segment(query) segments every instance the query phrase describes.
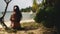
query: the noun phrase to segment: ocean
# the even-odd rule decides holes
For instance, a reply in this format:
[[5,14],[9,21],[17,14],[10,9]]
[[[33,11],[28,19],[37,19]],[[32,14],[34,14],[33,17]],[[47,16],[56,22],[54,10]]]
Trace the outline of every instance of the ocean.
[[[28,12],[22,12],[22,20],[24,21],[25,20],[29,20],[33,19],[35,14]],[[4,21],[10,21],[10,17],[12,13],[13,12],[7,12],[4,18]],[[2,14],[0,11],[0,16],[1,18]]]

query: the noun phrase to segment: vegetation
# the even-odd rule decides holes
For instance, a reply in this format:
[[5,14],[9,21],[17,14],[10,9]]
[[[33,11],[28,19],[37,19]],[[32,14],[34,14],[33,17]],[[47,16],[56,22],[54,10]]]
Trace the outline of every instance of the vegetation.
[[[8,30],[0,29],[0,34],[13,34],[14,33],[14,34],[45,34],[46,33],[46,34],[50,34],[50,33],[53,34],[54,32],[53,28],[46,28],[41,23],[39,24],[34,22],[26,22],[26,23],[21,23],[21,27],[25,28],[24,30],[17,31],[17,30],[11,30],[11,29],[10,30],[8,29]],[[32,27],[33,27],[33,28]],[[32,28],[32,29],[31,28]],[[53,33],[52,32],[53,32]]]
[[37,4],[37,0],[33,0],[33,4],[32,7],[23,8],[22,7],[21,12],[30,12],[31,10],[35,13],[38,9],[41,5],[42,7],[42,4]]
[[[40,29],[41,28],[40,25],[41,25],[41,23],[46,27],[48,28],[53,28],[54,25],[57,28],[58,34],[60,34],[60,0],[43,0],[41,4],[38,5],[36,2],[36,0],[34,0],[34,2],[32,7],[28,7],[24,9],[21,9],[22,12],[30,12],[32,10],[33,12],[36,12],[36,15],[34,19],[36,21],[36,23],[33,23],[31,22],[31,23],[23,23],[23,24],[21,24],[22,26],[20,27],[27,29],[25,31],[27,31],[29,29],[39,28]],[[30,32],[28,34],[34,34],[33,32]],[[48,29],[51,30],[51,29]],[[43,27],[42,28],[43,29]],[[36,11],[37,11],[37,12]],[[39,23],[40,23],[40,24]],[[39,27],[40,27],[40,28]],[[44,29],[45,29],[45,28]],[[40,31],[39,31],[40,32]]]
[[22,7],[21,12],[29,12],[33,9],[30,7],[26,7],[28,8],[23,8]]
[[38,7],[38,5],[36,1],[38,0],[33,0],[32,11],[35,12],[36,12],[36,11]]
[[41,23],[43,23],[44,26],[49,28],[55,26],[56,26],[57,29],[59,34],[60,34],[60,28],[59,30],[60,26],[59,28],[60,24],[59,26],[60,20],[59,21],[60,17],[60,6],[59,2],[60,4],[59,0],[43,0],[42,6],[43,4],[42,8],[39,9],[37,13],[35,18],[34,18],[36,22]]

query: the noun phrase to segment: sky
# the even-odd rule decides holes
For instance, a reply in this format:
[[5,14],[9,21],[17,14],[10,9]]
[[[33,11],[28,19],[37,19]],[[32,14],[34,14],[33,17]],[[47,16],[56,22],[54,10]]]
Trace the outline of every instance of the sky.
[[[25,8],[31,6],[32,6],[33,1],[31,0],[12,0],[9,4],[7,11],[13,11],[13,7],[14,5],[18,5],[20,9]],[[6,4],[4,1],[5,0],[0,0],[0,12],[3,11],[4,11]],[[40,1],[41,1],[42,0],[40,0]]]

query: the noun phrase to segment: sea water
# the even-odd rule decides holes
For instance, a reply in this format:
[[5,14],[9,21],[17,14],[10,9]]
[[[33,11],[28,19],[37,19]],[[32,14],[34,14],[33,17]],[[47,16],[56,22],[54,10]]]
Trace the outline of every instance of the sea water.
[[[22,12],[22,20],[28,20],[33,19],[34,14],[29,12]],[[7,12],[4,18],[4,21],[10,21],[10,19],[12,12]],[[3,15],[0,11],[0,17]]]

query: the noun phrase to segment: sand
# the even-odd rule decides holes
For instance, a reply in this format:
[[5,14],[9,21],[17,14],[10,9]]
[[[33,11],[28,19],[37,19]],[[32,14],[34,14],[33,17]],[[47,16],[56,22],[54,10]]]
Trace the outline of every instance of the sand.
[[[30,20],[24,20],[23,22],[23,20],[19,23],[25,23],[36,22],[32,19]],[[9,28],[11,24],[11,22],[9,21],[5,21],[5,23]],[[0,28],[3,28],[1,24],[0,23]]]

